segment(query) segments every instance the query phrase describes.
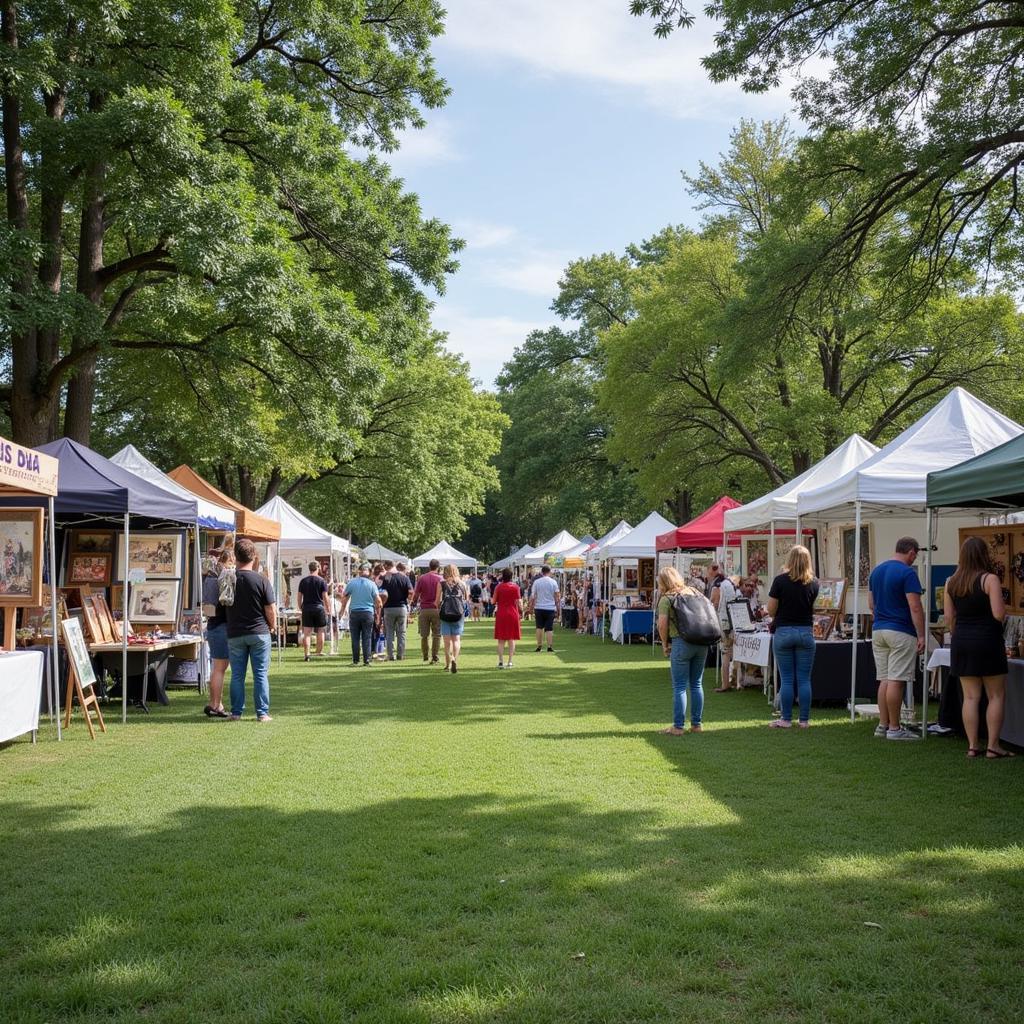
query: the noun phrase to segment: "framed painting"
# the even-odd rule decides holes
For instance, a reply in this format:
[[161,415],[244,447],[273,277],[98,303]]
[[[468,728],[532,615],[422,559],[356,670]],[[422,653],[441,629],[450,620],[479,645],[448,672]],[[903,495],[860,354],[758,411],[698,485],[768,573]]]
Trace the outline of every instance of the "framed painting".
[[75,618],[70,618],[61,622],[61,628],[68,656],[74,665],[81,685],[86,686],[95,684],[96,678],[86,642],[79,620]]
[[134,584],[131,588],[129,611],[129,619],[136,625],[141,623],[158,624],[168,623],[177,624],[179,616],[180,580],[163,580]]
[[93,643],[108,643],[114,641],[114,636],[110,626],[109,615],[105,599],[102,595],[93,594],[86,596],[83,600],[83,616],[90,633]]
[[[175,579],[181,577],[181,534],[158,534],[140,533],[129,535],[127,570],[140,569],[145,571],[147,578],[160,579]],[[128,574],[123,570],[119,575],[122,579]]]
[[67,578],[68,585],[106,586],[110,581],[112,556],[108,554],[84,554],[74,553],[69,556]]
[[839,611],[827,611],[816,613],[812,616],[812,632],[815,640],[827,640],[831,635],[835,628]]
[[747,599],[738,599],[727,602],[726,609],[731,626],[734,631],[752,631],[755,627],[751,607]]
[[832,578],[822,578],[818,580],[819,588],[818,596],[814,604],[815,611],[830,611],[841,612],[844,606],[847,588],[846,579]]
[[74,553],[89,554],[102,554],[113,555],[115,535],[114,531],[73,530],[71,534],[70,550]]
[[[870,574],[873,563],[873,554],[871,541],[872,535],[870,525],[861,526],[861,537],[859,578],[861,590],[867,588]],[[843,571],[845,578],[853,583],[858,577],[854,569],[854,564],[856,552],[856,527],[849,527],[842,530]]]
[[0,606],[42,606],[43,578],[43,509],[0,509]]

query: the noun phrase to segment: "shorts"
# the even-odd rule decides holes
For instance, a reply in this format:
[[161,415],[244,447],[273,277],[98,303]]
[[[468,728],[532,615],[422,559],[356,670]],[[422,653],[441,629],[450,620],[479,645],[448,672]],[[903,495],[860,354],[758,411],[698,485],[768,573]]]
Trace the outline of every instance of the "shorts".
[[734,648],[734,641],[735,639],[733,630],[727,630],[723,629],[722,637],[720,641],[720,647],[722,655],[731,655]]
[[321,604],[307,608],[303,607],[301,615],[301,623],[304,628],[325,628],[327,625],[327,619],[326,610]]
[[226,623],[223,623],[218,626],[207,629],[207,640],[211,658],[215,660],[229,660],[229,651],[227,634],[226,629]]
[[535,622],[537,630],[549,631],[553,630],[555,619],[555,611],[552,609],[535,609]]
[[459,636],[463,635],[464,627],[464,618],[454,622],[447,622],[443,620],[440,621],[440,636]]
[[896,630],[882,629],[873,631],[872,647],[876,668],[876,676],[879,681],[888,680],[911,682],[915,679],[918,656],[916,636]]

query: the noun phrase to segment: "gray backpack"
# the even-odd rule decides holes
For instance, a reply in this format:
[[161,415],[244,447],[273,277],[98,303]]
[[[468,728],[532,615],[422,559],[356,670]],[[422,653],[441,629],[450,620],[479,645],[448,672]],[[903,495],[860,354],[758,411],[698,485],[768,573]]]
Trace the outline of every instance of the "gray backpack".
[[233,606],[235,598],[236,582],[236,570],[232,568],[223,570],[218,579],[218,603],[226,607]]

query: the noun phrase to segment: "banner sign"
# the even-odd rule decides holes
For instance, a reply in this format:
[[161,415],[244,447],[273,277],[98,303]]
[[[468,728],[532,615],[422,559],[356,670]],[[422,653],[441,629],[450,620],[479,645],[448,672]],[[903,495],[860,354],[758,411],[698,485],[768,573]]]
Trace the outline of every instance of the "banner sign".
[[19,445],[0,437],[0,489],[9,488],[39,494],[56,496],[57,492],[58,470],[58,460],[33,449]]
[[764,667],[768,666],[772,638],[770,633],[763,631],[755,632],[734,632],[734,645],[733,658],[735,662]]

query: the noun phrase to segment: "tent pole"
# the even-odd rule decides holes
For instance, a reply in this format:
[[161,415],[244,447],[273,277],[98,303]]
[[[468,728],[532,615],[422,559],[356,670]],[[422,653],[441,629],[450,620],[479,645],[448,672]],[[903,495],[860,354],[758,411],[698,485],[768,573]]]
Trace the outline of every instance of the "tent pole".
[[206,670],[206,622],[203,610],[202,591],[202,562],[200,548],[200,537],[198,521],[194,530],[195,557],[194,562],[195,567],[192,599],[198,598],[200,628],[199,637],[199,676],[201,693],[208,693],[209,683]]
[[51,718],[56,718],[58,743],[62,738],[62,718],[60,704],[60,689],[59,628],[57,608],[57,585],[55,539],[55,500],[51,495],[48,500],[50,558],[49,556],[51,621],[52,627],[51,654],[52,661],[51,680],[51,693],[49,698]]
[[851,722],[855,722],[858,640],[859,622],[860,579],[861,543],[861,503],[858,499],[855,503],[855,535],[853,572],[854,576],[853,625],[851,660],[851,689],[850,712]]
[[[127,511],[123,518],[124,533],[122,569],[123,582],[122,593],[123,606],[122,637],[122,723],[126,724],[127,720],[128,660],[128,636],[129,620],[128,616],[129,566],[129,549],[130,515]],[[148,678],[144,678],[142,683],[143,689],[143,699],[145,699],[148,682]]]
[[933,559],[932,548],[934,541],[935,520],[931,506],[926,509],[926,537],[925,582],[925,605],[924,609],[925,621],[925,636],[924,667],[922,674],[922,740],[927,739],[928,729],[928,709],[929,685],[927,664],[929,655],[928,646],[928,641],[931,636],[932,568]]
[[775,519],[773,518],[770,522],[769,553],[768,557],[769,579],[769,587],[775,576]]

